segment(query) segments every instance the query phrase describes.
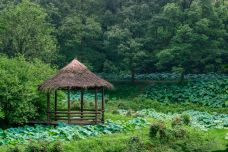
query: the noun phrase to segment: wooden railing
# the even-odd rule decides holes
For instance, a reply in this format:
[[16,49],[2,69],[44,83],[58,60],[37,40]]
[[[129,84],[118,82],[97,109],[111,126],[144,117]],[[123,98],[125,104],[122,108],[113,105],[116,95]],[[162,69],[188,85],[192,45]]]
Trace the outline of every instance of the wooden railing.
[[52,112],[48,112],[48,122],[62,120],[68,121],[68,123],[70,123],[74,121],[91,121],[97,123],[97,122],[101,122],[102,120],[103,112],[105,111],[100,110],[96,111],[87,109],[88,110],[81,111],[83,112],[79,111],[69,111],[71,112],[65,111],[60,111]]

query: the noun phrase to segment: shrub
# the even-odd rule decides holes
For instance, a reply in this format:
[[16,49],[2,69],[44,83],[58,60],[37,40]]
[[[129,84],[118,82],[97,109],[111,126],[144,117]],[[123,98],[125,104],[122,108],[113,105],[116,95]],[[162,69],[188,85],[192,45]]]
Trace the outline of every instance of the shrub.
[[10,123],[14,123],[21,124],[28,121],[29,119],[33,119],[37,116],[41,116],[45,113],[46,107],[45,109],[46,103],[46,96],[42,93],[39,92],[37,88],[39,84],[40,84],[54,73],[54,71],[49,65],[42,62],[38,60],[31,62],[26,61],[24,57],[18,57],[10,59],[4,56],[0,56],[0,61],[0,106],[2,110],[5,115],[4,119]]
[[149,136],[152,138],[156,137],[158,132],[160,131],[158,130],[163,130],[165,127],[164,123],[160,122],[155,123],[151,124],[150,129]]
[[185,113],[184,112],[181,116],[181,118],[183,122],[185,125],[189,125],[191,120],[191,118],[189,114]]
[[119,111],[118,110],[114,110],[113,109],[112,114],[119,114]]
[[10,148],[6,151],[8,152],[21,152],[21,151],[18,146],[14,146],[16,147]]
[[119,103],[118,106],[119,109],[127,109],[128,107],[123,103]]
[[52,147],[51,146],[50,152],[63,152],[63,148],[61,142],[55,142]]
[[163,128],[159,130],[159,137],[161,141],[169,141],[172,137],[172,130],[171,129]]
[[142,142],[140,142],[140,138],[136,136],[132,137],[131,137],[128,143],[127,147],[128,148],[123,151],[130,152],[140,152],[145,150],[145,148]]
[[187,131],[186,130],[181,128],[176,128],[178,129],[174,129],[173,132],[174,136],[177,138],[183,138],[187,136]]
[[171,123],[172,127],[179,126],[183,124],[183,122],[181,118],[179,117],[175,117],[172,121]]
[[25,152],[49,152],[50,150],[48,146],[49,146],[49,143],[45,142],[38,141],[40,142],[36,142],[28,144],[29,145],[25,148]]
[[182,138],[178,140],[175,140],[175,144],[170,144],[170,147],[171,145],[176,152],[177,149],[181,149],[178,151],[191,152],[209,152],[213,151],[213,150],[218,148],[219,143],[220,142],[213,139],[215,138],[211,137],[210,137],[206,134],[202,134],[202,132],[193,131],[195,132],[188,131],[188,138]]
[[126,116],[132,116],[133,112],[131,109],[129,109],[126,114]]
[[172,127],[180,126],[184,124],[187,125],[189,125],[191,120],[190,115],[186,113],[183,113],[183,114],[174,118],[173,119],[171,123]]
[[159,139],[162,141],[167,141],[172,138],[172,130],[166,127],[164,123],[161,123],[158,133],[159,135]]

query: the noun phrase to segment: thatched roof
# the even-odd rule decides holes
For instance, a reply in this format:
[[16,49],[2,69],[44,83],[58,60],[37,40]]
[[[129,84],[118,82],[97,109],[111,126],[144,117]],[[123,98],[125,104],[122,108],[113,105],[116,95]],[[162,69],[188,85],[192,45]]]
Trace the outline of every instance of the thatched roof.
[[63,89],[72,88],[70,89],[79,88],[88,88],[105,87],[110,89],[113,88],[112,84],[111,84],[105,80],[102,79],[93,73],[84,65],[78,61],[79,60],[74,59],[68,65],[63,68],[52,78],[46,81],[42,84],[39,86],[39,90],[44,91],[54,90],[59,89]]

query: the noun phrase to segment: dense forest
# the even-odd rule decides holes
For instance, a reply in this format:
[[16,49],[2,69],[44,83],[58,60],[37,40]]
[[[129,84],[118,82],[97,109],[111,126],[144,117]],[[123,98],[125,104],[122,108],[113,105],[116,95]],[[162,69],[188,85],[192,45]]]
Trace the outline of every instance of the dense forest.
[[224,0],[128,0],[124,1],[120,0],[33,0],[1,0],[0,5],[0,52],[11,57],[22,55],[28,60],[32,60],[38,58],[46,62],[61,67],[74,58],[78,59],[84,63],[97,73],[123,73],[131,74],[133,78],[135,74],[140,73],[163,72],[161,71],[184,73],[201,73],[214,72],[227,73],[228,49],[228,3]]

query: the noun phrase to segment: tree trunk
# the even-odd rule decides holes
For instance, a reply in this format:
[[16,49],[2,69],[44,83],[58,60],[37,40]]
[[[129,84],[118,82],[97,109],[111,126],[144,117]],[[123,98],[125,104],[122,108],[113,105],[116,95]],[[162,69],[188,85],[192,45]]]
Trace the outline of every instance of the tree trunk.
[[179,83],[183,83],[184,81],[184,74],[185,76],[184,72],[182,72],[180,78]]
[[135,81],[135,69],[133,67],[131,70],[131,82],[134,83]]

